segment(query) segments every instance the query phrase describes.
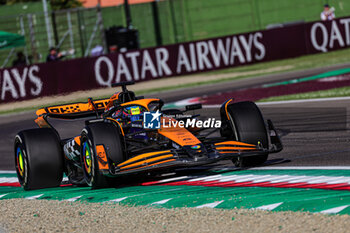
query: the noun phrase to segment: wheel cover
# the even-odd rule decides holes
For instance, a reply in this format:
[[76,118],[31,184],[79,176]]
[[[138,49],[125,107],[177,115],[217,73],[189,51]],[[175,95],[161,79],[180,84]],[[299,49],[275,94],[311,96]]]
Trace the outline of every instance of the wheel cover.
[[17,147],[16,153],[17,169],[20,176],[23,177],[24,173],[24,162],[23,153],[20,147]]
[[84,164],[85,170],[87,173],[87,174],[91,176],[92,166],[92,157],[90,147],[87,141],[85,141],[83,145],[83,152]]

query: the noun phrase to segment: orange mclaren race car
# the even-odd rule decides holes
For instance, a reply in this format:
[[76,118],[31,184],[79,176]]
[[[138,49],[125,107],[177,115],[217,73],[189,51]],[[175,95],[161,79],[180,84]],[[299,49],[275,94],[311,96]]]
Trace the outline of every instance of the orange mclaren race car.
[[[159,99],[146,99],[142,97],[136,97],[132,91],[127,90],[126,86],[134,82],[125,82],[112,85],[122,87],[122,91],[114,94],[111,98],[93,101],[90,97],[87,103],[76,103],[47,107],[37,110],[37,117],[35,121],[40,128],[25,130],[18,133],[15,138],[15,161],[18,178],[23,188],[27,190],[59,186],[65,173],[70,183],[80,185],[88,185],[95,188],[108,186],[122,175],[169,172],[182,167],[190,167],[212,163],[222,160],[231,160],[238,166],[256,166],[265,162],[269,153],[275,153],[282,150],[282,144],[271,121],[265,122],[259,108],[252,102],[235,102],[231,99],[225,102],[220,109],[221,121],[210,119],[201,123],[198,116],[186,115],[186,112],[202,108],[200,104],[186,106],[186,110],[172,109],[162,110],[163,101]],[[48,118],[69,119],[81,119],[86,118],[85,125],[79,135],[66,139],[61,139],[56,129],[49,123]]]

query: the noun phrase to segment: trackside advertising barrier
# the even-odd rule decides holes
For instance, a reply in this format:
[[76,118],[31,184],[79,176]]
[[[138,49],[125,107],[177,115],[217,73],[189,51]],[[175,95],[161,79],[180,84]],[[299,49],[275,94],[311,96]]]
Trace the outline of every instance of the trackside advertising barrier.
[[144,49],[122,53],[116,53],[94,58],[86,58],[32,65],[25,67],[17,67],[0,70],[0,103],[30,99],[38,97],[68,93],[80,90],[86,90],[103,87],[109,87],[112,83],[129,80],[140,82],[165,77],[189,74],[268,61],[289,58],[309,54],[332,51],[345,48],[350,46],[350,18],[342,18],[329,22],[314,22],[281,28],[253,32],[179,44]]

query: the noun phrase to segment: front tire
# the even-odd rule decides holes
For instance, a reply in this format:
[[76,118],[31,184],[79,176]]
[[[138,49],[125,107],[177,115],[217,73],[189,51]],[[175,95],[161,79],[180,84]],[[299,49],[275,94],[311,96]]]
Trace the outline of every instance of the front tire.
[[111,186],[114,182],[113,178],[105,176],[99,169],[99,164],[96,149],[96,145],[103,145],[109,161],[109,166],[112,164],[116,164],[120,163],[124,161],[122,139],[118,128],[111,123],[103,122],[98,122],[87,125],[82,132],[81,137],[81,165],[83,169],[85,179],[87,184],[93,188],[103,188]]
[[15,138],[14,146],[16,170],[19,182],[25,190],[29,190],[45,188],[56,187],[60,185],[62,181],[64,164],[63,155],[59,137],[53,129],[47,128],[40,128],[36,129],[25,130],[18,133]]
[[[224,119],[226,129],[221,131],[222,136],[226,136],[230,139],[251,144],[263,146],[261,147],[265,148],[269,148],[268,134],[266,128],[263,117],[259,109],[254,102],[246,101],[244,102],[240,102],[227,105],[227,113],[222,111],[221,112],[221,118]],[[268,157],[268,153],[265,154],[254,156],[240,158],[233,160],[236,166],[242,167],[246,167],[257,166],[262,164],[266,161]],[[227,114],[229,117],[227,120]]]

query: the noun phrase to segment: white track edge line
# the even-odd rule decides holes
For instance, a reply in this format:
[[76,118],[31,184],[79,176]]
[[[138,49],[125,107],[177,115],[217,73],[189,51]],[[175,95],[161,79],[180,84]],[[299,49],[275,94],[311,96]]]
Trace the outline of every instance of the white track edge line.
[[350,166],[288,166],[284,167],[280,166],[275,166],[273,167],[262,167],[250,168],[247,170],[350,170]]
[[0,170],[0,174],[14,174],[17,172],[15,171],[10,171],[4,170]]

